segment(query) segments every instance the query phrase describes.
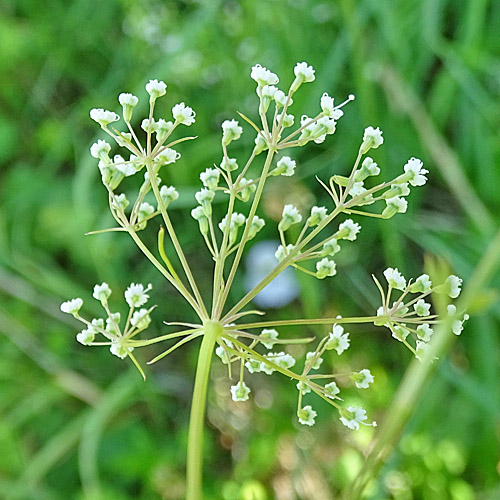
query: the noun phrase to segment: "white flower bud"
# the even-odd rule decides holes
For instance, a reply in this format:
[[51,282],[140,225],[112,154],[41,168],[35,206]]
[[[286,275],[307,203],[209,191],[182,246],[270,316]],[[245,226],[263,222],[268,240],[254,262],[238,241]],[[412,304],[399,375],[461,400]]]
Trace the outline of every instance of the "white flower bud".
[[283,209],[282,218],[278,226],[280,231],[286,231],[291,225],[302,222],[302,217],[297,208],[290,204],[286,204]]
[[138,102],[138,98],[134,95],[130,93],[121,93],[118,97],[119,102],[122,106],[123,110],[123,115],[125,122],[129,123],[131,120],[133,112],[133,109],[137,106]]
[[357,235],[361,229],[361,227],[358,223],[354,223],[352,219],[348,219],[340,224],[337,233],[334,235],[336,239],[346,239],[352,241],[356,239]]
[[316,263],[316,275],[319,279],[323,279],[329,276],[334,276],[336,273],[336,266],[334,261],[329,259],[325,257]]
[[237,160],[233,158],[227,158],[229,159],[224,158],[220,164],[220,168],[230,172],[230,171],[234,171],[238,169],[239,168],[237,162]]
[[159,81],[155,79],[156,80],[151,80],[145,85],[146,90],[150,96],[150,100],[153,101],[159,97],[165,95],[167,85],[163,81]]
[[375,129],[370,126],[365,129],[363,138],[363,142],[361,146],[361,153],[364,154],[369,150],[378,148],[383,142],[382,132],[378,127]]
[[108,284],[104,282],[100,285],[96,284],[94,287],[93,292],[93,297],[97,300],[98,300],[104,305],[106,305],[108,299],[112,292]]
[[207,168],[204,172],[200,173],[200,179],[205,187],[211,190],[215,190],[218,185],[219,180],[220,176],[220,171],[215,168]]
[[[311,369],[315,370],[319,369],[322,363],[323,363],[323,359],[320,357],[318,357],[315,361],[311,368]],[[307,361],[316,357],[316,352],[308,352],[306,355],[306,359]]]
[[196,114],[191,107],[185,105],[183,101],[180,103],[175,105],[172,109],[172,114],[175,120],[179,123],[189,126],[195,122],[195,118]]
[[327,208],[323,206],[322,207],[314,206],[313,206],[311,210],[311,214],[309,218],[308,219],[308,226],[311,227],[319,225],[320,223],[326,219],[328,212]]
[[259,87],[262,87],[266,85],[273,85],[278,84],[279,80],[278,76],[260,65],[261,64],[257,64],[252,67],[251,74],[251,78],[257,82]]
[[287,156],[283,156],[277,163],[277,167],[269,173],[274,176],[282,175],[287,176],[293,176],[296,165],[296,161]]
[[119,116],[115,113],[101,108],[95,108],[90,111],[90,118],[100,124],[102,128],[106,127],[111,123],[119,120]]
[[[179,198],[179,194],[177,190],[176,190],[174,186],[169,186],[163,185],[160,189],[160,196],[166,209],[167,207],[168,209],[169,204]],[[160,210],[159,206],[157,210]]]
[[61,311],[68,314],[73,314],[71,315],[76,316],[81,308],[83,304],[83,300],[80,298],[76,298],[62,303],[60,307]]
[[336,238],[332,238],[326,242],[323,246],[321,254],[321,256],[332,256],[339,252],[340,251],[340,247],[337,242]]
[[222,124],[223,134],[222,141],[225,146],[229,145],[232,141],[237,140],[241,137],[243,130],[241,126],[239,126],[238,121],[233,119],[231,120],[225,120]]

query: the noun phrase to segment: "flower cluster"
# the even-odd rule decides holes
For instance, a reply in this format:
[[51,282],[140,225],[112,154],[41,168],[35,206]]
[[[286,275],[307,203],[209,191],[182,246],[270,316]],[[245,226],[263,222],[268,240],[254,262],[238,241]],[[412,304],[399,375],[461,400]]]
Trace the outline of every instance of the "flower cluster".
[[[391,331],[392,337],[401,342],[421,361],[431,345],[429,343],[434,333],[433,326],[441,321],[431,310],[431,303],[425,301],[432,293],[445,294],[455,300],[461,292],[462,279],[454,275],[450,275],[441,285],[434,286],[428,274],[423,274],[413,281],[407,281],[397,268],[387,268],[383,273],[388,284],[386,293],[379,281],[374,277],[376,283],[381,294],[382,304],[377,311],[377,318],[374,324],[380,326],[385,326]],[[463,314],[462,319],[457,318],[457,312],[455,304],[448,304],[448,314],[453,315],[453,332],[459,336],[463,329],[463,323],[469,318],[469,314]],[[391,298],[394,291],[401,292],[400,296],[391,305]],[[413,337],[414,347],[409,341]]]
[[[138,334],[148,328],[151,322],[150,314],[156,306],[148,308],[143,307],[149,299],[148,293],[152,287],[150,283],[146,288],[141,284],[131,283],[124,293],[125,300],[129,307],[129,311],[123,329],[120,325],[121,321],[121,312],[111,312],[108,301],[112,291],[106,282],[100,284],[96,284],[93,291],[93,298],[100,302],[106,313],[106,317],[87,320],[80,315],[80,310],[83,305],[83,301],[80,297],[62,303],[60,307],[62,312],[73,315],[77,319],[86,325],[86,328],[79,332],[76,337],[77,341],[85,346],[102,345],[108,345],[112,354],[122,359],[128,356],[136,362],[132,354],[135,344],[133,338]],[[105,340],[96,342],[96,337],[100,333]]]

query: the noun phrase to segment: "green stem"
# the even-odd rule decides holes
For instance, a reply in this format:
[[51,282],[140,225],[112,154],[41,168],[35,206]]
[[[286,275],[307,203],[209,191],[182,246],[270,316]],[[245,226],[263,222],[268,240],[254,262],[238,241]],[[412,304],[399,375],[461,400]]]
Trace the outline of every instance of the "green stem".
[[187,462],[187,479],[186,500],[202,500],[202,475],[203,453],[203,436],[207,391],[211,362],[212,357],[217,338],[223,333],[223,328],[219,323],[207,322],[204,327],[205,331],[199,353],[195,382],[190,417],[188,441]]

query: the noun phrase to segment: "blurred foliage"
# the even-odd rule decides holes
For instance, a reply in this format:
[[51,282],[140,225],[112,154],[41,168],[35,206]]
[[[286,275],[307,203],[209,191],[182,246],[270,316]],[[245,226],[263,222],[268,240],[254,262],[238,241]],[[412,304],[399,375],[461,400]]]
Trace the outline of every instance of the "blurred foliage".
[[[365,220],[360,238],[339,255],[337,278],[324,283],[301,277],[302,298],[287,308],[270,313],[278,317],[308,314],[372,314],[377,306],[377,293],[370,276],[391,264],[411,276],[420,274],[425,253],[441,256],[464,280],[470,275],[500,219],[500,4],[492,0],[322,0],[175,1],[143,0],[70,1],[0,0],[0,108],[0,333],[0,497],[9,500],[182,499],[188,412],[196,354],[195,346],[178,351],[151,369],[144,384],[131,367],[110,356],[106,349],[89,351],[74,341],[75,322],[59,313],[59,302],[71,296],[89,297],[92,285],[103,280],[123,291],[131,277],[155,284],[154,297],[160,307],[154,312],[155,330],[164,332],[163,319],[187,319],[191,313],[122,234],[83,237],[84,232],[109,226],[106,197],[88,147],[99,136],[87,113],[91,107],[118,108],[116,97],[123,90],[143,95],[143,84],[150,78],[163,78],[169,85],[163,111],[182,99],[197,111],[196,141],[179,147],[184,159],[167,173],[186,202],[175,204],[174,223],[188,227],[180,236],[204,290],[210,290],[209,259],[192,258],[204,251],[188,211],[200,171],[220,160],[219,124],[239,111],[254,117],[256,102],[249,68],[258,61],[276,72],[288,84],[294,62],[306,60],[316,68],[317,80],[298,95],[293,109],[310,111],[324,90],[342,101],[352,91],[358,98],[349,105],[334,137],[298,153],[299,175],[271,184],[263,204],[268,217],[275,217],[284,201],[329,203],[314,179],[350,170],[365,125],[381,126],[386,143],[373,154],[387,176],[395,175],[410,155],[420,157],[431,172],[429,185],[411,194],[409,214],[381,223]],[[462,500],[499,498],[500,370],[499,305],[496,292],[500,279],[495,276],[490,291],[479,291],[473,318],[428,388],[398,448],[367,496],[379,500]],[[289,381],[252,377],[253,402],[235,405],[228,396],[229,382],[222,367],[214,365],[206,449],[206,499],[243,500],[333,499],[357,472],[372,431],[346,432],[327,406],[316,400],[318,423],[312,430],[294,427],[295,391]],[[353,326],[353,346],[344,363],[352,369],[371,367],[378,383],[363,402],[380,420],[411,356],[381,331]],[[249,129],[234,151],[238,159],[248,153],[254,135]],[[268,226],[261,238],[277,237]],[[232,299],[243,291],[239,280]]]

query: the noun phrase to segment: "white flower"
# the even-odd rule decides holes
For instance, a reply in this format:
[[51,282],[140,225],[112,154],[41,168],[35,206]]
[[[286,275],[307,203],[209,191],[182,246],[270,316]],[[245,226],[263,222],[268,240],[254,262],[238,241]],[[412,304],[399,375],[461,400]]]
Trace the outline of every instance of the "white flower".
[[147,309],[142,308],[139,310],[134,312],[132,316],[130,321],[131,325],[139,330],[143,330],[147,328],[151,322],[151,319]]
[[233,119],[231,120],[226,120],[222,123],[223,135],[222,139],[223,143],[227,146],[231,142],[239,139],[243,131],[242,127],[239,125],[238,121]]
[[383,273],[390,286],[395,289],[403,291],[406,286],[406,280],[398,270],[397,268],[387,268]]
[[352,219],[348,219],[340,224],[337,232],[335,236],[338,239],[346,239],[352,241],[354,241],[361,228],[361,227],[358,223],[354,223]]
[[301,381],[299,381],[296,385],[297,388],[302,394],[303,395],[307,394],[311,392],[311,388],[308,385]]
[[403,342],[407,338],[410,333],[410,331],[406,328],[406,324],[401,324],[399,325],[395,325],[391,327],[392,337],[401,342]]
[[[265,357],[270,361],[281,368],[288,369],[295,365],[296,361],[291,355],[283,352],[276,353],[268,353]],[[275,368],[271,366],[265,362],[261,362],[261,371],[269,375],[275,371]]]
[[371,424],[366,424],[364,420],[367,420],[366,411],[362,407],[354,406],[348,406],[347,410],[343,409],[339,410],[341,415],[340,419],[343,424],[350,429],[355,430],[359,430],[360,424],[372,426],[376,427],[376,422],[372,422]]
[[156,80],[151,80],[145,85],[146,90],[150,96],[151,100],[155,100],[155,99],[164,95],[165,95],[167,86],[163,81],[159,81],[155,79]]
[[264,85],[266,86],[262,87],[261,93],[262,97],[270,99],[273,99],[275,95],[278,90],[278,88],[272,85]]
[[[322,363],[323,363],[323,359],[320,357],[318,357],[315,361],[311,368],[311,369],[315,370],[319,369]],[[315,357],[317,353],[315,352],[308,352],[306,355],[306,360],[309,360]]]
[[237,160],[233,158],[227,158],[229,159],[224,158],[220,164],[220,168],[229,171],[233,171],[238,169]]
[[96,284],[94,287],[93,292],[93,297],[101,302],[101,303],[106,304],[108,299],[111,294],[111,290],[108,284],[104,282],[100,285]]
[[251,74],[251,78],[257,82],[259,87],[262,87],[266,85],[273,85],[278,84],[279,80],[278,76],[259,64],[252,67]]
[[315,421],[315,417],[317,416],[317,412],[309,405],[308,405],[298,410],[297,414],[299,421],[301,424],[310,426],[314,425]]
[[83,300],[80,298],[76,298],[62,303],[60,307],[61,311],[65,313],[74,315],[78,314],[78,313],[81,308],[83,304]]
[[98,140],[97,143],[92,144],[91,149],[90,147],[90,152],[93,157],[97,159],[102,159],[103,155],[106,158],[111,149],[111,147],[106,141],[102,140]]
[[335,324],[333,326],[332,332],[329,333],[329,339],[325,346],[327,350],[335,349],[338,355],[341,355],[344,351],[348,349],[350,345],[349,333],[344,333],[344,329],[341,325]]
[[209,217],[211,216],[212,210],[211,204],[215,196],[215,192],[210,190],[206,188],[202,188],[201,190],[195,193],[195,197],[198,202],[202,207],[206,216]]
[[178,199],[179,198],[179,194],[177,190],[176,190],[174,186],[169,186],[163,185],[160,189],[160,196],[166,208],[167,207],[168,207],[170,203]]
[[294,69],[294,73],[297,78],[305,82],[310,82],[314,81],[315,77],[315,71],[313,67],[308,65],[305,61],[301,63],[297,63]]
[[457,298],[460,294],[461,290],[461,286],[463,281],[462,279],[455,275],[451,275],[446,279],[445,284],[447,288],[447,294],[452,298]]
[[112,343],[110,347],[110,352],[114,355],[122,359],[124,359],[129,353],[133,351],[133,347],[126,347],[122,345],[119,341],[112,341]]
[[277,163],[277,167],[271,172],[273,176],[281,175],[288,176],[292,176],[296,167],[296,161],[287,156],[283,156]]
[[[138,212],[138,221],[139,223],[148,219],[154,212],[154,207],[148,203],[147,202],[143,202],[139,207]],[[142,229],[146,226],[146,222],[144,222]]]
[[255,184],[252,180],[242,177],[238,183],[237,187],[238,193],[241,199],[241,200],[245,202],[249,200],[251,195],[255,192],[256,188]]
[[245,366],[250,373],[256,373],[261,371],[261,362],[257,360],[253,359],[249,359],[249,360],[245,362]]
[[302,222],[302,217],[297,208],[291,204],[286,204],[283,209],[282,218],[278,226],[279,230],[286,231],[291,225]]
[[209,189],[214,190],[217,186],[219,181],[220,175],[220,171],[215,168],[208,168],[200,174],[200,179],[205,187]]
[[[276,342],[272,342],[278,338],[278,334],[277,330],[273,329],[263,329],[259,337],[261,340],[260,339],[261,344],[265,346],[267,349],[271,349],[275,343]],[[268,340],[263,340],[265,339],[270,339]]]
[[275,257],[281,262],[285,257],[289,255],[292,250],[294,249],[294,245],[292,244],[288,244],[285,250],[282,245],[279,245],[278,248],[275,253]]
[[369,388],[369,385],[374,382],[374,378],[369,369],[364,369],[357,373],[351,375],[351,379],[355,382],[355,386],[360,389],[365,389]]
[[310,227],[316,226],[326,219],[328,212],[327,208],[323,206],[319,207],[317,206],[313,206],[311,210],[311,214],[308,220],[308,223]]
[[364,186],[364,185],[363,181],[354,182],[349,192],[349,196],[355,197],[361,195],[367,191],[367,190]]
[[295,120],[293,115],[291,114],[286,114],[280,113],[277,115],[277,119],[278,123],[282,122],[283,127],[287,128],[293,126]]
[[76,335],[76,340],[83,345],[88,345],[94,341],[95,337],[95,330],[91,328],[88,328],[83,330]]
[[242,381],[241,381],[236,384],[237,385],[231,386],[230,390],[233,401],[237,402],[246,401],[250,398],[249,397],[250,390],[246,384]]
[[407,181],[413,186],[421,186],[425,184],[427,180],[425,176],[429,171],[423,168],[423,162],[416,158],[412,157],[404,166],[404,170],[407,175]]
[[257,135],[254,142],[255,142],[255,154],[257,155],[268,148],[268,146],[267,142],[265,138],[264,131],[260,131],[260,133],[257,133]]
[[322,250],[321,255],[329,256],[333,256],[334,255],[340,251],[340,247],[337,242],[336,238],[331,238],[331,239],[324,243]]
[[324,387],[326,396],[331,399],[335,399],[335,397],[339,392],[340,394],[340,390],[335,382],[331,382],[331,383],[325,385]]
[[434,331],[430,326],[429,324],[425,323],[426,324],[422,324],[417,327],[417,334],[420,339],[424,342],[429,342],[431,338],[434,333]]
[[334,261],[329,259],[325,257],[316,263],[316,275],[319,279],[323,279],[329,276],[334,276],[336,273],[336,265]]
[[389,218],[393,216],[397,213],[404,213],[407,211],[408,203],[405,198],[396,197],[391,198],[385,200],[387,207],[383,210],[382,214],[385,218]]
[[156,131],[158,127],[158,123],[153,119],[155,118],[148,119],[150,118],[144,118],[141,123],[141,127],[145,132],[150,133],[154,132]]
[[250,225],[249,231],[248,233],[248,237],[250,240],[254,238],[259,231],[264,227],[265,223],[264,219],[261,218],[257,216],[254,216]]
[[95,108],[90,111],[90,115],[91,119],[97,122],[103,127],[105,127],[111,123],[119,120],[119,115],[113,112],[101,108],[97,109]]
[[180,103],[175,105],[172,109],[172,115],[176,121],[187,126],[189,126],[195,122],[195,118],[196,114],[191,107],[185,105],[183,101]]
[[423,357],[424,358],[426,353],[429,349],[430,348],[430,344],[422,341],[417,340],[416,343],[416,349],[415,347],[416,353],[416,357],[419,361],[423,361]]
[[176,162],[181,156],[181,154],[175,150],[171,148],[166,148],[156,157],[156,161],[157,161],[162,165],[167,165]]
[[431,304],[425,302],[424,299],[420,299],[413,305],[414,309],[418,316],[424,317],[425,316],[429,316],[430,314],[430,310]]
[[148,291],[152,289],[152,285],[150,283],[146,288],[141,284],[137,284],[131,283],[127,289],[124,294],[126,301],[130,307],[139,307],[145,304],[149,298]]
[[337,120],[344,115],[341,109],[335,109],[334,103],[334,99],[326,93],[324,93],[321,98],[320,103],[323,113],[330,118]]
[[417,278],[410,288],[410,293],[427,293],[431,291],[432,287],[432,282],[428,274],[423,274]]
[[369,150],[373,148],[374,149],[378,148],[383,142],[382,132],[378,127],[375,129],[370,126],[365,129],[363,138],[363,142],[361,146],[361,153],[365,153]]
[[[463,330],[463,323],[470,318],[468,314],[464,314],[464,315],[462,320],[455,319],[452,324],[452,330],[455,335],[460,335]],[[448,314],[451,315],[455,315],[456,313],[456,306],[452,304],[451,304],[447,306]]]
[[370,176],[375,176],[380,173],[380,169],[371,157],[366,157],[363,161],[360,169],[356,173],[354,179],[356,182],[363,181]]
[[113,207],[124,212],[128,206],[129,205],[129,201],[124,193],[122,193],[114,197],[112,204]]
[[286,104],[288,99],[288,106],[290,106],[294,103],[292,98],[287,96],[283,91],[278,89],[274,94],[274,99],[278,108],[280,107],[284,107]]
[[118,97],[119,103],[123,106],[128,106],[135,107],[138,103],[138,98],[134,95],[130,93],[121,93]]
[[[224,364],[229,364],[229,361],[228,354],[231,355],[222,345],[219,345],[216,349],[216,354],[221,360]],[[228,347],[233,348],[233,344],[230,340],[224,339],[223,340],[224,342]]]

